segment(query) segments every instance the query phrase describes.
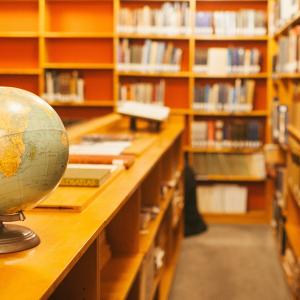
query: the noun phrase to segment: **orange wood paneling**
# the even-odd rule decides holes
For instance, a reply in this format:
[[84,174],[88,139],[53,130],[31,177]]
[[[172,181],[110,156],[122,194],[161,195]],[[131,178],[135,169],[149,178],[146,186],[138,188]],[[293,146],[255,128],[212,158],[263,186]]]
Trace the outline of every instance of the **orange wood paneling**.
[[0,38],[0,64],[1,68],[38,68],[38,39],[32,38],[20,38],[16,39],[4,38]]
[[189,88],[188,83],[188,79],[174,78],[168,78],[167,80],[166,78],[165,104],[170,107],[173,108],[188,108],[189,102],[188,96]]
[[46,31],[77,32],[113,32],[113,1],[86,1],[71,2],[69,1],[47,1],[46,8]]
[[39,91],[38,84],[38,76],[34,75],[0,75],[0,86],[6,86],[15,87],[27,90],[36,94],[38,94],[38,89]]
[[17,2],[11,1],[13,2],[7,1],[0,1],[0,32],[11,31],[19,31],[17,32],[24,31],[38,31],[38,2],[28,1]]
[[241,1],[201,1],[201,0],[196,2],[196,7],[197,11],[214,11],[219,10],[217,11],[230,10],[235,10],[233,11],[244,9],[251,9],[262,10],[266,11],[267,9],[267,1],[263,2],[247,1],[239,0]]
[[46,56],[47,62],[58,63],[113,63],[113,39],[82,39],[78,38],[64,39],[58,39],[46,39]]
[[67,120],[83,120],[102,116],[106,114],[111,113],[113,109],[111,108],[106,108],[100,107],[102,108],[90,107],[85,107],[85,110],[80,107],[70,107],[66,106],[68,107],[54,107],[56,111],[62,119]]

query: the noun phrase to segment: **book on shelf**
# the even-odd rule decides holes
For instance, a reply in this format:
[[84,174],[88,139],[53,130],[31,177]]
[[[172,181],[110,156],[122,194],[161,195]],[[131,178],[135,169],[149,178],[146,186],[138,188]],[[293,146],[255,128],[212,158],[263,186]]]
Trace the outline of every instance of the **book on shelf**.
[[246,80],[236,79],[234,84],[228,83],[220,83],[201,85],[196,84],[194,96],[193,108],[197,110],[205,111],[218,112],[222,111],[227,112],[247,112],[252,111],[253,107],[254,96],[255,88],[255,80]]
[[128,84],[121,83],[119,87],[119,101],[134,101],[144,103],[153,104],[164,105],[165,99],[165,87],[166,85],[165,80],[162,79],[157,83],[138,82],[132,83],[126,83]]
[[60,186],[75,186],[94,187],[98,187],[104,183],[110,176],[111,172],[115,170],[117,167],[112,165],[88,164],[73,164],[69,163],[63,176],[60,182]]
[[288,35],[283,35],[279,37],[278,42],[278,50],[276,58],[276,65],[275,70],[279,73],[294,73],[300,71],[300,25],[298,25],[289,30]]
[[193,121],[191,128],[191,143],[193,147],[208,148],[212,147],[220,149],[225,148],[241,149],[245,148],[258,148],[262,146],[262,124],[257,120],[232,120],[228,121],[218,120],[211,120],[207,121]]
[[204,153],[195,153],[193,156],[193,164],[196,175],[196,180],[205,180],[211,176],[247,177],[251,177],[256,178],[262,180],[266,178],[265,159],[263,153],[258,152],[251,154],[236,154]]
[[299,82],[295,82],[294,81],[292,89],[293,88],[292,100],[290,104],[290,116],[289,120],[291,125],[298,129],[300,129],[300,117],[299,119],[300,113],[300,84]]
[[257,10],[251,9],[245,9],[238,11],[200,11],[196,12],[195,19],[195,33],[202,35],[229,35],[233,36],[236,35],[257,36],[266,35],[267,31],[266,22],[266,15],[264,11]]
[[216,184],[214,185],[199,185],[197,188],[197,207],[200,213],[230,214],[242,214],[247,212],[248,188],[243,186],[230,184]]
[[255,48],[251,49],[239,48],[232,48],[213,47],[211,48],[195,48],[195,60],[193,70],[195,73],[214,74],[228,74],[232,73],[237,74],[258,74],[261,70],[261,54],[259,49]]
[[84,79],[82,78],[77,70],[68,71],[48,70],[45,73],[45,91],[43,95],[44,99],[49,102],[57,102],[66,103],[71,102],[82,103],[84,100]]
[[288,129],[287,131],[289,115],[288,106],[286,105],[280,104],[279,100],[276,96],[273,100],[272,107],[272,137],[274,142],[277,142],[283,145],[286,145],[288,141]]
[[191,33],[190,19],[191,13],[188,3],[173,3],[167,2],[162,4],[160,8],[151,8],[150,6],[146,5],[140,8],[132,9],[125,7],[121,7],[118,17],[118,24],[117,29],[119,33],[155,34],[175,35],[178,34],[187,34]]
[[127,39],[122,39],[119,45],[118,50],[118,63],[117,67],[119,71],[123,71],[150,72],[176,72],[180,71],[183,52],[181,48],[175,47],[173,42],[162,42],[150,40],[149,39],[145,40],[143,45],[131,42]]

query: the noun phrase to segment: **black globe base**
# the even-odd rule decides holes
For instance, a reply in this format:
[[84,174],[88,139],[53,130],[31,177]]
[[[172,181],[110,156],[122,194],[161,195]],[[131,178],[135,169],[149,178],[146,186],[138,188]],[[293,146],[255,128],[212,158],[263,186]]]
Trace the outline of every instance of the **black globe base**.
[[28,228],[23,226],[11,224],[4,224],[3,221],[7,222],[11,221],[24,220],[25,218],[22,212],[11,215],[0,215],[0,254],[4,254],[17,252],[29,249],[39,245],[40,241],[39,237],[31,230]]

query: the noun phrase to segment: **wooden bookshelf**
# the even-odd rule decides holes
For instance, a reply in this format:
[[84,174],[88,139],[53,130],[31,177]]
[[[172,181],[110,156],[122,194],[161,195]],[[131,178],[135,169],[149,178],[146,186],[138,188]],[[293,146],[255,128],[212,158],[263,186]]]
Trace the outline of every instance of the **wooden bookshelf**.
[[[153,295],[160,290],[158,299],[167,300],[174,274],[183,233],[183,214],[178,214],[179,220],[174,228],[172,222],[173,214],[172,201],[175,188],[170,188],[164,197],[160,196],[161,185],[175,176],[174,171],[183,169],[182,143],[183,117],[172,117],[161,132],[147,135],[152,141],[149,145],[146,137],[144,141],[148,146],[137,156],[133,165],[130,169],[122,171],[106,188],[102,190],[84,210],[76,212],[63,209],[32,209],[27,211],[25,225],[33,229],[40,236],[42,243],[36,248],[17,253],[2,255],[0,259],[3,267],[0,296],[1,299],[12,299],[20,294],[23,299],[122,299],[143,300],[140,292],[144,287],[141,277],[143,272],[147,272],[144,262],[146,257],[153,249],[153,245],[161,247],[165,252],[164,264],[153,278],[153,283],[147,291]],[[70,142],[76,141],[84,134],[103,132],[112,134],[118,132],[129,133],[129,119],[113,114],[76,125],[69,129]],[[161,208],[160,212],[152,221],[145,236],[140,233],[140,212],[143,205],[157,205]],[[101,237],[104,231],[111,250],[111,256],[104,266],[100,264],[102,249]],[[181,175],[177,183],[183,184]],[[153,191],[149,198],[149,190]],[[29,283],[31,287],[26,289]]]

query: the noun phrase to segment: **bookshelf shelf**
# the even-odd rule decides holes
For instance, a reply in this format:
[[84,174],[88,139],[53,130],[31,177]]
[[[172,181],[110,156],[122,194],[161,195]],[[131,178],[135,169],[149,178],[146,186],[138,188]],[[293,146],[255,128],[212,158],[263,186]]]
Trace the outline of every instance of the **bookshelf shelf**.
[[120,76],[124,76],[141,77],[161,77],[180,78],[188,78],[190,77],[190,73],[188,72],[157,72],[153,73],[147,72],[131,72],[119,71],[116,73]]
[[235,78],[248,79],[246,78],[253,79],[266,79],[268,78],[268,74],[267,73],[251,74],[199,74],[195,73],[194,72],[193,77],[198,78],[208,79],[212,78]]
[[206,41],[268,41],[268,36],[250,36],[238,35],[240,36],[235,35],[229,36],[211,35],[196,35],[195,38],[195,40]]
[[69,102],[65,103],[57,102],[50,102],[51,106],[56,107],[112,107],[114,106],[114,102],[113,101],[91,100],[85,100],[84,102],[80,103]]
[[49,69],[84,69],[103,70],[112,70],[114,69],[114,65],[112,64],[106,64],[98,63],[100,64],[90,63],[44,63],[43,66],[44,68]]
[[291,135],[295,138],[296,138],[297,141],[300,142],[300,130],[296,128],[292,125],[289,125],[288,127],[288,131],[290,135]]
[[247,154],[254,153],[258,151],[261,151],[262,149],[261,147],[255,148],[229,148],[205,147],[191,147],[187,146],[183,148],[185,152],[196,153],[236,153]]
[[299,23],[300,21],[300,12],[297,13],[287,21],[286,21],[284,25],[283,25],[275,32],[274,37],[277,38],[281,35],[285,34],[291,27]]
[[292,248],[298,259],[300,258],[300,230],[299,226],[298,226],[290,224],[286,225],[286,228],[288,239],[292,247]]
[[13,75],[38,75],[42,73],[42,71],[41,69],[37,69],[15,68],[0,68],[0,74]]
[[170,40],[188,40],[190,39],[190,35],[175,35],[169,34],[171,35],[148,34],[142,34],[124,33],[118,33],[118,37],[120,38],[135,39],[145,39]]
[[101,299],[108,299],[112,300],[125,299],[128,294],[140,267],[143,259],[144,255],[139,253],[132,256],[114,257],[106,264],[101,272],[100,282],[101,290]]
[[39,37],[39,33],[37,32],[25,32],[27,31],[21,32],[14,31],[4,32],[5,31],[1,32],[0,30],[0,38],[37,38]]
[[97,32],[45,32],[43,35],[43,37],[48,38],[114,38],[115,36],[113,32],[105,32],[101,33]]
[[273,73],[272,78],[273,76],[273,80],[284,79],[298,79],[300,78],[300,74],[298,73]]
[[190,113],[193,115],[197,116],[212,117],[255,117],[253,118],[260,117],[266,117],[268,116],[268,112],[266,111],[259,111],[241,112],[210,112],[193,110]]
[[234,176],[216,175],[211,175],[209,176],[196,176],[196,180],[200,182],[264,182],[266,178],[247,176]]

